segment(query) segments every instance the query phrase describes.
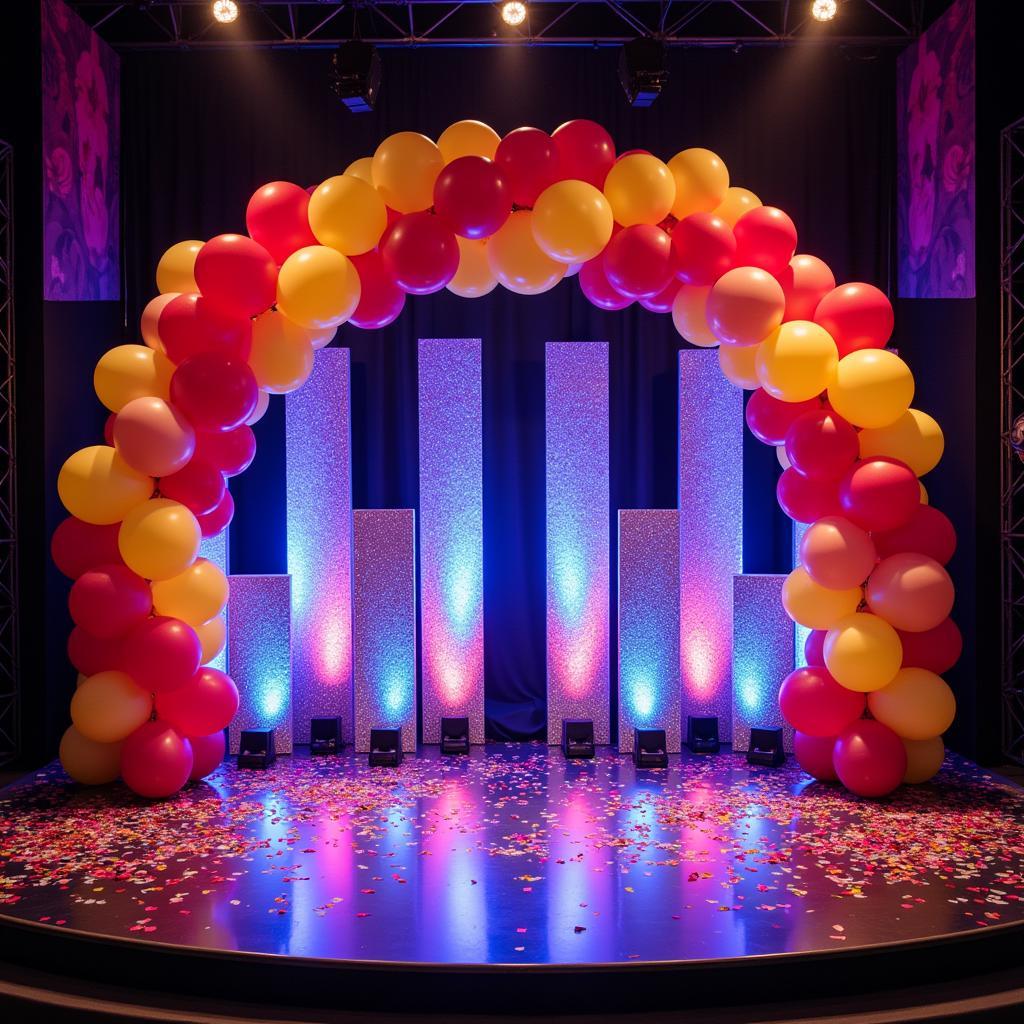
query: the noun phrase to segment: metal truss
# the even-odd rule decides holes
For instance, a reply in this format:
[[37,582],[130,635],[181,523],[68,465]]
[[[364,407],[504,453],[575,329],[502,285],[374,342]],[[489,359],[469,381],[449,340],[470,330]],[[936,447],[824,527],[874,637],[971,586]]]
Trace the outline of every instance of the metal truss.
[[821,25],[810,16],[811,0],[530,0],[525,24],[514,28],[501,22],[499,0],[352,0],[342,3],[319,0],[237,0],[242,13],[235,23],[221,26],[212,19],[209,0],[134,0],[115,4],[98,0],[68,0],[84,18],[118,49],[213,48],[332,48],[356,35],[380,47],[617,46],[635,37],[655,37],[668,46],[779,46],[810,43],[841,45],[905,45],[920,35],[925,15],[945,7],[943,0],[842,0],[834,22]]

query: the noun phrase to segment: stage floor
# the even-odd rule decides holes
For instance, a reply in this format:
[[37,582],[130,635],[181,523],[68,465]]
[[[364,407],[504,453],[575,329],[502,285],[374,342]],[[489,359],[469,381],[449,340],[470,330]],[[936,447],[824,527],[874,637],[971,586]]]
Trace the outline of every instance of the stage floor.
[[211,779],[166,802],[144,802],[119,785],[92,791],[70,784],[55,765],[0,791],[0,914],[29,923],[121,939],[297,957],[432,964],[581,964],[688,961],[867,947],[1020,923],[1024,918],[1024,792],[959,759],[950,759],[933,784],[906,789],[885,801],[866,801],[810,780],[790,761],[781,770],[750,769],[738,755],[673,758],[669,770],[637,772],[628,757],[603,749],[594,762],[565,762],[556,747],[509,744],[477,748],[469,758],[441,758],[434,747],[396,770],[367,768],[364,754],[331,758],[283,757],[268,771],[240,771],[226,762]]

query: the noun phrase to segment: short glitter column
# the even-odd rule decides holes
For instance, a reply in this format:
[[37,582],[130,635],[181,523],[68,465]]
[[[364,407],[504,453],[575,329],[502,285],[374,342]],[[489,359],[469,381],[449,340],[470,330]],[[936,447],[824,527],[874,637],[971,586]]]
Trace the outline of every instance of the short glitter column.
[[546,619],[548,742],[559,743],[563,718],[592,719],[596,743],[610,742],[609,648],[610,598],[608,347],[607,342],[548,342],[546,346],[545,438],[546,454]]
[[484,743],[483,530],[482,493],[482,399],[481,344],[480,339],[421,339],[419,343],[419,534],[422,643],[422,730],[424,743],[439,743],[441,716],[468,716],[471,743]]
[[[796,667],[804,667],[807,663],[805,648],[806,641],[811,630],[807,627],[794,622],[793,626],[794,632],[794,663]],[[793,521],[792,526],[793,568],[800,566],[799,550],[802,540],[810,524]]]
[[792,750],[792,730],[783,720],[777,699],[779,686],[794,665],[793,626],[782,605],[781,596],[786,574],[738,575],[733,578],[734,608],[732,743],[735,751],[747,751],[752,727],[784,727],[784,744],[787,751]]
[[[218,566],[225,575],[229,575],[229,528],[225,527],[218,535],[202,539],[199,555]],[[223,650],[206,664],[221,671],[227,671],[227,649],[226,644]],[[225,613],[221,613],[220,618],[225,619]]]
[[286,397],[287,560],[292,582],[292,626],[294,637],[293,725],[296,742],[308,743],[312,717],[341,717],[343,740],[351,743],[353,736],[351,565],[352,535],[352,498],[349,349],[325,347],[316,353],[313,373],[304,386]]
[[678,460],[680,559],[680,668],[683,715],[718,716],[721,740],[728,741],[732,714],[733,576],[742,572],[742,540],[744,392],[728,381],[721,372],[716,350],[698,349],[679,351]]
[[415,514],[413,509],[387,510],[355,510],[353,517],[353,658],[355,701],[355,750],[368,752],[371,728],[403,728],[403,750],[415,753],[417,742],[416,650],[416,589]]
[[292,671],[291,616],[291,581],[289,575],[237,575],[229,577],[230,599],[228,607],[228,670],[239,691],[240,705],[229,731],[231,753],[237,753],[241,730],[257,728],[275,728],[277,753],[290,753],[292,749],[291,675]]
[[677,510],[619,510],[618,583],[618,641],[619,687],[618,691],[619,751],[626,752],[633,750],[633,728],[664,728],[668,752],[680,752],[681,729],[679,671],[679,514]]

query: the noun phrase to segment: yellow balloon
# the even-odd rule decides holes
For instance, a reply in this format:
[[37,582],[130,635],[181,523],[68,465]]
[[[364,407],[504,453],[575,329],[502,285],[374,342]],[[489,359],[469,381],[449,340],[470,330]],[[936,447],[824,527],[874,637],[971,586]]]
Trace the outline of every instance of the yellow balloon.
[[179,575],[152,583],[153,608],[156,614],[177,618],[195,627],[202,625],[220,614],[228,601],[229,587],[227,578],[217,565],[205,558],[197,558],[191,566]]
[[542,251],[552,259],[567,264],[586,262],[601,252],[611,237],[614,221],[611,208],[605,196],[590,183],[569,179],[552,184],[540,194],[534,206],[532,220],[533,237]]
[[477,120],[463,120],[450,125],[440,136],[437,143],[446,164],[460,157],[471,155],[479,156],[493,160],[500,140],[499,136],[491,127]]
[[127,674],[117,671],[103,671],[88,678],[75,692],[72,698],[70,712],[76,730],[86,739],[99,743],[116,743],[124,739],[150,718],[152,707],[152,695],[137,686]]
[[136,398],[153,396],[168,400],[170,383],[175,367],[163,354],[143,345],[126,344],[114,347],[102,355],[95,368],[93,378],[95,392],[104,406],[112,412],[119,412],[123,406]]
[[[725,377],[737,386],[749,390],[756,390],[760,385],[756,369],[756,362],[759,345],[747,346],[719,345],[718,352],[720,367]],[[779,446],[782,450],[779,454],[780,460],[784,454],[784,446]]]
[[115,781],[120,774],[121,742],[101,743],[86,737],[72,724],[65,732],[60,743],[59,758],[66,773],[77,782],[86,785],[102,785]]
[[292,253],[281,266],[278,278],[277,305],[280,312],[299,326],[312,330],[338,326],[348,320],[358,305],[361,292],[360,280],[354,265],[346,256],[327,246],[309,246]]
[[346,255],[359,255],[374,249],[387,225],[387,210],[384,200],[374,187],[357,177],[349,175],[339,175],[330,178],[318,186],[310,198],[308,210],[308,219],[311,230],[319,242]]
[[828,390],[828,400],[838,414],[855,425],[864,428],[881,428],[893,424],[908,410],[914,394],[914,378],[907,364],[893,352],[880,349],[863,349],[849,353],[839,361],[835,377]]
[[675,198],[676,186],[674,176],[666,164],[650,154],[629,154],[616,161],[605,179],[604,194],[610,205],[615,221],[625,227],[640,224],[658,224],[671,213]]
[[868,707],[872,716],[906,740],[925,740],[940,736],[952,723],[955,716],[956,704],[952,691],[942,678],[930,671],[920,668],[903,668],[887,686],[868,695]]
[[119,531],[118,544],[121,555],[126,565],[140,576],[150,580],[167,580],[184,572],[195,561],[201,540],[201,531],[195,516],[186,506],[166,498],[156,498],[136,506],[125,517]]
[[756,366],[758,378],[763,388],[775,398],[788,402],[801,402],[815,397],[825,391],[835,378],[838,361],[838,351],[832,337],[820,326],[811,322],[798,320],[781,324],[757,347]]
[[871,692],[888,685],[894,679],[902,664],[903,651],[898,632],[887,622],[874,614],[858,612],[839,619],[828,632],[824,642],[824,655],[826,666],[833,677],[845,688],[859,692]]
[[345,169],[344,174],[358,178],[363,181],[372,186],[373,185],[372,170],[372,157],[363,157],[354,161]]
[[314,350],[307,330],[294,323],[280,312],[270,310],[256,318],[253,324],[251,351],[249,357],[249,364],[261,389],[272,394],[284,394],[295,390],[305,382],[312,372],[314,363]]
[[552,259],[540,248],[535,240],[532,225],[533,213],[527,210],[515,211],[496,234],[491,237],[486,248],[489,265],[496,278],[505,288],[516,293],[528,295],[539,294],[556,286],[565,274],[567,267],[565,263]]
[[919,480],[920,503],[925,505],[929,504],[929,494],[923,483]]
[[858,434],[861,457],[878,456],[888,456],[904,462],[920,477],[936,467],[942,456],[944,448],[944,438],[941,428],[934,418],[919,410],[912,408],[886,427],[864,429]]
[[387,205],[401,213],[408,213],[429,209],[433,204],[433,192],[435,181],[445,162],[443,155],[433,141],[419,133],[404,131],[389,136],[378,147],[372,159],[373,184],[381,193]]
[[153,479],[133,469],[113,448],[103,444],[80,449],[66,460],[58,476],[58,493],[61,501],[69,513],[86,522],[98,525],[106,525],[119,522],[135,507],[149,498],[153,491]]
[[714,209],[713,213],[728,223],[730,227],[734,227],[739,218],[751,210],[763,205],[758,196],[748,189],[731,185],[726,192],[725,197],[719,205]]
[[175,244],[166,250],[159,260],[156,275],[157,289],[161,292],[177,292],[182,293],[199,291],[194,274],[195,261],[199,251],[205,243],[198,240],[186,240]]
[[196,633],[200,640],[202,652],[200,664],[207,665],[222,652],[226,643],[226,621],[224,615],[217,615],[209,621],[194,627]]
[[256,407],[250,417],[245,421],[246,425],[251,426],[258,422],[265,414],[269,406],[269,394],[262,390],[258,392]]
[[468,239],[456,235],[460,255],[458,270],[447,286],[448,290],[464,298],[474,298],[483,296],[489,293],[496,287],[498,282],[488,260],[486,239]]
[[907,755],[907,768],[903,781],[909,784],[919,784],[929,781],[941,769],[945,755],[945,746],[940,736],[919,740],[902,739]]
[[710,329],[706,316],[706,306],[711,287],[682,284],[679,288],[673,301],[672,314],[673,323],[677,331],[685,340],[700,347],[714,347],[719,345],[719,341]]
[[789,617],[798,623],[811,629],[830,630],[844,617],[854,613],[861,602],[862,594],[860,587],[837,590],[826,588],[815,582],[802,567],[798,567],[788,575],[782,590],[782,602]]
[[729,174],[726,165],[715,153],[703,148],[690,148],[677,154],[669,160],[667,165],[673,176],[676,187],[672,213],[679,220],[694,213],[712,211],[722,204],[726,197],[729,186]]

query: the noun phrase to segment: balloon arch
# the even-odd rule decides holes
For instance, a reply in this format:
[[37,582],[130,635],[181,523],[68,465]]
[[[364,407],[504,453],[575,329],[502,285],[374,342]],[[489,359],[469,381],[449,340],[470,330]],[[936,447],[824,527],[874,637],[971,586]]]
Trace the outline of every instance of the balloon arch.
[[117,346],[101,356],[94,373],[95,393],[110,412],[104,445],[82,448],[64,462],[57,489],[69,514],[52,537],[53,560],[71,578],[69,658],[80,674],[59,756],[67,772],[81,783],[102,784],[120,776],[139,795],[164,797],[210,772],[224,755],[223,730],[237,710],[238,693],[229,676],[207,665],[223,648],[228,582],[218,567],[198,556],[200,541],[226,529],[234,509],[224,479],[242,472],[255,456],[254,424],[272,395],[298,389],[312,371],[314,355],[344,322],[375,329],[395,321],[408,296],[448,289],[469,299],[501,286],[519,294],[539,294],[576,274],[585,297],[602,309],[622,309],[634,302],[671,317],[680,335],[695,346],[717,346],[722,373],[735,385],[752,391],[745,416],[753,433],[780,453],[778,500],[790,518],[808,525],[782,596],[788,614],[811,631],[806,662],[781,683],[780,709],[796,730],[795,757],[810,774],[874,797],[937,772],[956,705],[941,676],[961,653],[947,563],[956,541],[949,519],[930,506],[918,478],[937,465],[944,446],[938,423],[911,405],[915,384],[907,364],[887,348],[894,316],[887,297],[868,283],[837,284],[827,264],[813,255],[795,255],[798,234],[790,217],[730,182],[725,163],[705,148],[686,149],[664,162],[642,149],[617,155],[610,135],[597,123],[575,119],[552,132],[522,127],[501,138],[480,121],[457,122],[436,140],[402,131],[312,190],[277,181],[254,193],[246,211],[247,233],[177,243],[163,254],[156,275],[159,292],[142,313],[140,343]]

